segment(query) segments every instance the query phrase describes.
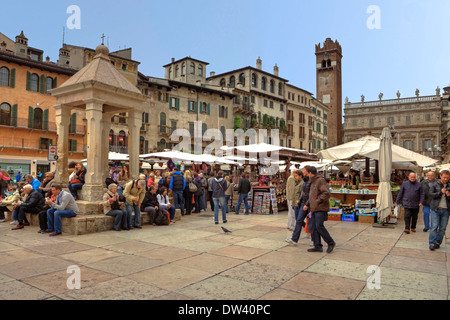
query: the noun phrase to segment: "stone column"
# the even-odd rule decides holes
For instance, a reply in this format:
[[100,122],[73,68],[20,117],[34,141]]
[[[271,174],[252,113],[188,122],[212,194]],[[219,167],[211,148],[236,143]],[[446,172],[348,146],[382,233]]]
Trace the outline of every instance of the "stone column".
[[140,144],[140,128],[142,125],[142,114],[131,110],[128,114],[128,119],[129,135],[128,142],[129,164],[129,168],[130,174],[132,179],[137,179],[139,176],[139,170],[140,160],[139,158],[140,152],[139,148]]
[[65,187],[67,187],[69,178],[68,167],[69,134],[70,116],[71,108],[66,106],[58,105],[54,107],[56,111],[57,142],[57,153],[58,159],[56,162],[56,173],[55,180],[61,183]]
[[102,151],[103,142],[102,137],[103,137],[102,130],[103,106],[104,101],[96,99],[90,99],[85,101],[86,105],[86,115],[88,132],[87,133],[87,171],[85,180],[86,182],[83,188],[82,200],[93,202],[101,201],[103,194],[103,174],[104,170],[103,165],[104,161],[102,160],[103,156]]
[[111,129],[112,124],[111,123],[111,119],[112,115],[106,114],[103,116],[102,123],[102,154],[101,158],[103,171],[102,172],[103,175],[102,179],[103,183],[105,180],[109,175],[108,165],[109,161],[109,133]]

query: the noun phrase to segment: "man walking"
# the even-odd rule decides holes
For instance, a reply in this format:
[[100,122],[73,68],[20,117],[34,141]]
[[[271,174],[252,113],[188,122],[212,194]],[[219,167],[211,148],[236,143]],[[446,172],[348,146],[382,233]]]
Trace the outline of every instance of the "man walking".
[[292,170],[291,174],[287,180],[286,185],[286,196],[288,208],[288,216],[287,229],[293,231],[295,227],[295,221],[296,223],[295,215],[295,211],[294,206],[298,205],[295,203],[298,199],[295,199],[295,190],[297,182],[295,176],[294,178],[294,174],[295,170]]
[[239,181],[238,188],[239,197],[235,210],[235,212],[238,216],[242,201],[244,201],[245,209],[245,214],[247,215],[249,214],[248,195],[248,194],[251,190],[251,185],[248,179],[248,175],[247,174],[243,174],[243,175]]
[[[435,178],[435,174],[432,170],[427,173],[427,178],[422,181],[421,184],[425,194],[425,199],[422,206],[424,217],[423,215],[424,221],[424,226],[425,226],[423,231],[426,232],[430,230],[430,207],[432,199],[432,195],[430,193],[430,188],[432,184],[437,184],[437,182]],[[438,187],[435,188],[438,189]]]
[[336,244],[325,227],[324,222],[328,220],[328,214],[330,207],[329,201],[330,195],[329,187],[324,177],[317,173],[317,168],[311,166],[306,170],[311,182],[309,199],[310,211],[311,213],[309,223],[310,221],[314,247],[309,249],[308,252],[323,252],[323,247],[321,241],[321,237],[328,245],[327,253],[331,253],[336,245]]
[[449,219],[450,197],[450,186],[449,182],[450,176],[450,171],[446,170],[440,173],[441,181],[435,184],[430,185],[430,193],[433,198],[430,205],[431,213],[431,229],[429,239],[429,249],[432,251],[439,249],[445,236],[445,234]]
[[410,235],[410,232],[416,232],[416,227],[420,208],[423,204],[425,198],[425,194],[421,184],[417,180],[415,172],[411,172],[408,176],[408,180],[403,183],[398,194],[395,205],[402,204],[405,209],[405,214],[404,218],[405,222],[405,233]]
[[222,211],[222,219],[223,223],[227,223],[226,213],[227,207],[225,201],[225,192],[227,187],[227,183],[223,176],[223,172],[219,171],[217,176],[212,182],[212,189],[213,194],[212,194],[214,205],[214,216],[215,224],[219,224],[218,212],[219,214],[219,203]]

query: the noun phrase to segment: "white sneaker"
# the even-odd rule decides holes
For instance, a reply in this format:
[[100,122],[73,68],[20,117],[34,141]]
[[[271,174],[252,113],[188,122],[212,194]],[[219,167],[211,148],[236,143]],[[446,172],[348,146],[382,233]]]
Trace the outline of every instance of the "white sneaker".
[[288,238],[284,241],[286,242],[291,245],[297,246],[296,245],[298,244],[291,239],[292,238]]
[[6,222],[6,219],[2,219],[1,218],[0,223],[2,223]]
[[18,225],[18,222],[19,221],[15,220],[11,222],[10,225]]

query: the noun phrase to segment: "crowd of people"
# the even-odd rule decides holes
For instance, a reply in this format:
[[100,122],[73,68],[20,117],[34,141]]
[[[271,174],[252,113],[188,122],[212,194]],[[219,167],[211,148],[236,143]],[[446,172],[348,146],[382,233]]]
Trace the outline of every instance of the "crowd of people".
[[[214,214],[214,223],[219,225],[219,208],[222,213],[222,222],[227,223],[226,215],[229,211],[229,205],[233,190],[232,178],[224,175],[223,171],[208,174],[193,172],[187,170],[182,173],[176,167],[172,170],[150,172],[146,170],[135,179],[131,178],[127,165],[117,166],[110,167],[108,178],[105,182],[107,190],[102,199],[104,214],[114,218],[114,230],[118,231],[142,228],[140,221],[141,213],[148,213],[151,225],[168,225],[175,222],[176,209],[180,209],[181,215],[197,214],[207,209],[207,199]],[[39,214],[40,228],[39,233],[48,233],[52,236],[61,235],[61,218],[67,218],[76,217],[79,211],[77,202],[80,198],[79,192],[85,184],[86,169],[82,163],[75,163],[67,183],[69,192],[64,191],[62,185],[56,181],[54,172],[47,172],[41,178],[26,174],[22,180],[17,178],[17,183],[8,183],[0,203],[0,222],[6,222],[5,212],[11,212],[13,230],[19,230],[30,225],[25,213]],[[243,176],[241,184],[251,185]],[[246,211],[248,215],[248,204],[245,200]]]

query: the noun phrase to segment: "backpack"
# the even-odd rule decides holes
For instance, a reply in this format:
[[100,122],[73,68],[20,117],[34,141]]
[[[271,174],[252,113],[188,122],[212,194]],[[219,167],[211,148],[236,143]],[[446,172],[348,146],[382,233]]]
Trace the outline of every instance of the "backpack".
[[155,224],[158,225],[169,225],[170,223],[169,212],[166,210],[159,210],[156,214],[155,220]]

